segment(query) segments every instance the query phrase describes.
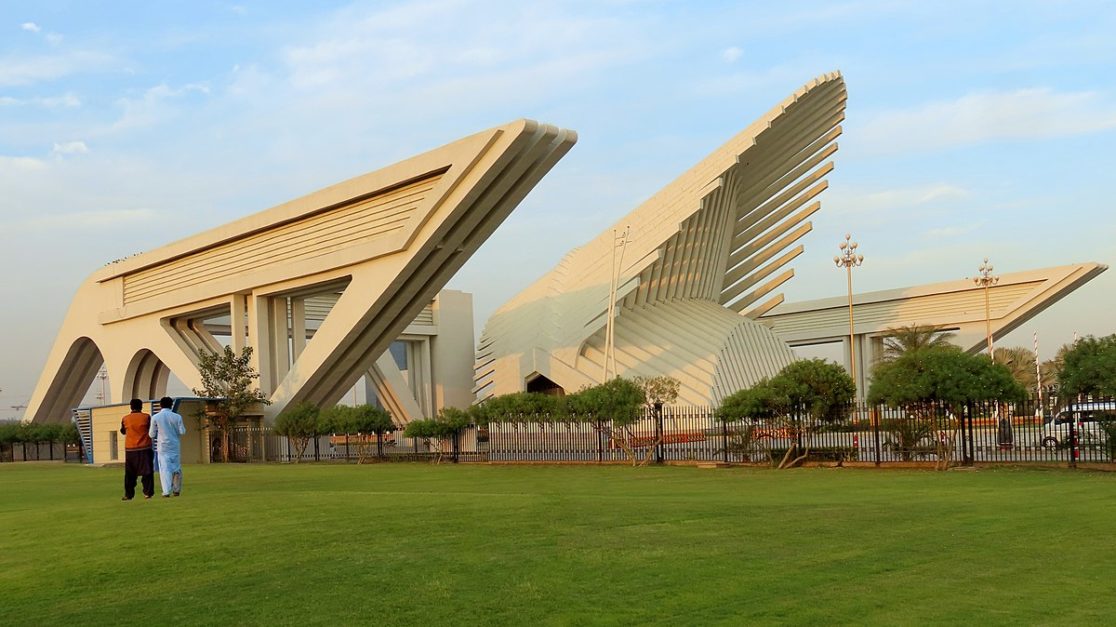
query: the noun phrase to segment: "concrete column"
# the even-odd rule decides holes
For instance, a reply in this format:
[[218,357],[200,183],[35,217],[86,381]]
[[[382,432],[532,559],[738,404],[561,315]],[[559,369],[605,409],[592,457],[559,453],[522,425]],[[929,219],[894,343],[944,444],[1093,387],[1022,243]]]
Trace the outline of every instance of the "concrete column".
[[437,327],[437,335],[430,338],[432,383],[434,391],[434,408],[451,407],[465,408],[471,405],[476,395],[472,393],[475,355],[475,345],[472,312],[472,295],[454,290],[442,290],[433,303],[434,320]]
[[233,294],[231,298],[230,317],[230,324],[231,344],[234,351],[239,356],[247,344],[245,323],[247,316],[247,309],[249,296],[241,294]]
[[293,361],[297,361],[302,352],[305,348],[307,340],[306,321],[306,311],[305,309],[306,299],[300,297],[290,299],[291,313],[291,334]]
[[269,299],[264,296],[258,296],[254,294],[247,297],[247,305],[246,310],[248,321],[248,331],[247,344],[254,348],[250,365],[259,373],[259,387],[262,392],[269,396],[273,394],[277,383],[271,365],[271,318],[269,310]]
[[290,345],[288,311],[288,302],[286,297],[275,297],[270,299],[269,306],[271,317],[271,354],[274,380],[277,385],[285,378],[290,369]]
[[416,395],[426,416],[433,416],[437,413],[433,401],[431,347],[429,337],[424,337],[417,343],[416,352],[419,356],[414,368],[410,369],[415,377]]

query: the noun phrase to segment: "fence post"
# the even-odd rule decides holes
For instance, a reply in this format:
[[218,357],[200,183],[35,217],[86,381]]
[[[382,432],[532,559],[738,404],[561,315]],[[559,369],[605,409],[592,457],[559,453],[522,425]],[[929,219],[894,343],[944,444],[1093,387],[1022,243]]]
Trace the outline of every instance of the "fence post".
[[662,410],[662,403],[655,403],[654,406],[656,438],[656,464],[663,464],[663,454],[662,445],[663,433]]
[[874,463],[877,468],[881,465],[881,450],[880,427],[879,405],[868,407],[870,422],[872,427],[874,442]]
[[[961,466],[971,466],[972,462],[969,447],[968,425],[972,419],[972,402],[967,400],[965,406],[962,410],[962,415],[958,417],[962,448],[961,455]],[[950,413],[948,407],[947,409],[947,420]],[[975,447],[972,454],[975,455]]]
[[973,424],[973,409],[971,401],[966,403],[966,414],[962,417],[963,459],[964,466],[973,466],[975,461],[975,446]]
[[379,431],[381,432],[377,432],[377,452],[378,458],[383,458],[383,437],[384,431]]
[[722,450],[723,460],[726,464],[729,462],[728,453],[728,436],[727,423],[723,420],[721,421],[722,441]]
[[452,444],[452,457],[455,464],[459,462],[459,447],[460,431],[455,431],[453,435]]
[[315,435],[314,440],[314,450],[315,462],[320,461],[320,450],[319,452],[320,435]]
[[599,419],[596,423],[597,439],[597,462],[600,463],[603,461],[603,427]]
[[1078,448],[1078,444],[1076,424],[1080,414],[1076,407],[1071,413],[1069,425],[1069,453],[1070,455],[1069,468],[1077,468]]
[[347,432],[345,435],[345,455],[346,463],[348,463],[350,459],[350,437]]

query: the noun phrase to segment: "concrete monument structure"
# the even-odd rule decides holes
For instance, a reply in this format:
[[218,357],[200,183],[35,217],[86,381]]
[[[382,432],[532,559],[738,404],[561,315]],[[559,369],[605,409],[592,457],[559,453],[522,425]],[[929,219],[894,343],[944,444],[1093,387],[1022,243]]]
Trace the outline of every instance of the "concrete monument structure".
[[794,358],[791,349],[769,328],[755,321],[783,300],[776,290],[795,273],[787,265],[804,250],[798,241],[812,229],[808,218],[821,207],[817,198],[827,185],[824,178],[832,169],[847,94],[840,74],[829,74],[811,81],[588,244],[569,253],[556,268],[497,310],[489,320],[479,344],[476,373],[479,398],[525,390],[575,390],[613,376],[668,375],[681,381],[679,404],[707,404],[778,371]]
[[[928,325],[955,333],[953,341],[971,354],[986,349],[986,324],[990,323],[992,338],[997,339],[1009,333],[1062,298],[1105,271],[1107,266],[1096,263],[1081,263],[1072,265],[1004,274],[996,285],[989,287],[990,315],[986,317],[983,288],[966,279],[854,295],[853,300],[857,367],[858,389],[867,391],[873,365],[878,361],[889,329],[912,325]],[[848,309],[847,299],[843,296],[812,301],[783,304],[758,319],[792,347],[840,341],[844,347],[844,360],[847,368],[850,359]]]
[[[807,84],[589,243],[569,253],[558,266],[497,310],[489,320],[478,347],[475,388],[479,399],[526,390],[544,392],[574,391],[615,376],[672,376],[681,383],[678,404],[709,405],[776,372],[795,358],[791,347],[844,341],[846,369],[850,367],[848,308],[845,297],[787,305],[776,290],[795,275],[788,264],[804,250],[799,241],[812,229],[808,218],[818,210],[844,115],[846,88],[840,74],[828,74]],[[864,391],[888,328],[921,323],[956,332],[955,341],[973,353],[984,347],[986,322],[983,290],[968,279],[854,296],[857,388]],[[992,335],[999,338],[1107,269],[1102,264],[1090,263],[1003,275],[989,291]]]
[[526,119],[476,134],[415,157],[138,256],[115,262],[94,273],[77,291],[30,402],[25,420],[47,422],[67,420],[104,363],[111,386],[106,403],[161,397],[171,371],[189,388],[201,386],[196,366],[200,352],[222,346],[213,331],[226,327],[233,348],[252,347],[261,390],[271,399],[270,416],[301,400],[332,405],[368,373],[385,405],[403,415],[434,412],[444,395],[429,381],[411,384],[385,350],[409,328],[419,326],[425,309],[437,310],[440,289],[576,141],[575,133]]

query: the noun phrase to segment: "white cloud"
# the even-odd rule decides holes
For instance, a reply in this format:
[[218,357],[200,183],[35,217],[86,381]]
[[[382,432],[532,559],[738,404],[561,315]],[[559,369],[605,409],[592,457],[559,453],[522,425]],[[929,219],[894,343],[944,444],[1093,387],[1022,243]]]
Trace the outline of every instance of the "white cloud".
[[57,156],[65,155],[86,154],[90,151],[84,141],[69,141],[71,142],[60,143],[54,143],[51,154]]
[[873,153],[889,153],[939,149],[998,140],[1037,139],[1067,136],[1116,129],[1116,103],[1105,99],[1095,92],[1058,92],[1044,87],[1007,91],[987,91],[971,93],[954,100],[931,102],[911,108],[880,112],[869,119],[858,129],[857,145]]
[[37,97],[25,99],[19,99],[11,97],[0,97],[0,106],[39,106],[52,109],[57,108],[76,108],[81,106],[82,102],[78,97],[71,93],[68,93],[57,96],[43,97]]
[[78,97],[71,93],[67,93],[60,96],[39,98],[35,99],[37,103],[49,108],[57,108],[59,107],[74,108],[80,107],[82,103]]
[[21,29],[25,31],[36,33],[41,32],[41,27],[33,22],[26,22],[21,24]]
[[968,190],[949,183],[934,183],[934,184],[875,190],[851,190],[847,188],[833,190],[829,198],[823,201],[826,212],[835,215],[853,215],[897,212],[914,209],[927,209],[955,202],[969,196]]
[[25,172],[46,169],[47,163],[42,160],[30,157],[16,157],[0,155],[0,170],[6,170],[16,172]]
[[738,47],[730,47],[723,50],[721,54],[721,57],[725,62],[732,63],[740,59],[744,52]]
[[198,93],[207,95],[211,92],[207,84],[201,83],[188,84],[174,89],[165,83],[146,89],[141,97],[120,99],[117,104],[123,109],[122,115],[107,129],[111,132],[153,126],[174,113],[174,105],[170,102],[191,93]]
[[976,231],[984,226],[985,222],[978,222],[965,225],[958,225],[954,226],[933,228],[926,231],[923,235],[924,239],[948,239],[960,237]]
[[0,58],[0,87],[26,85],[61,78],[72,74],[96,70],[107,66],[112,60],[111,56],[103,53],[90,51],[77,51],[59,54],[25,57],[9,55]]
[[52,33],[45,34],[45,38],[48,44],[55,46],[59,45],[64,39],[64,36],[58,33]]
[[[297,88],[319,90],[326,87],[382,99],[385,88],[422,82],[428,87],[443,80],[452,81],[477,77],[493,83],[506,73],[522,81],[527,69],[547,66],[530,77],[531,84],[544,82],[553,85],[594,75],[635,54],[645,54],[649,46],[635,22],[605,17],[572,15],[546,5],[524,4],[503,11],[498,21],[477,11],[472,4],[461,0],[437,0],[409,3],[376,11],[359,9],[343,10],[309,30],[309,38],[286,48],[283,55],[291,84]],[[495,102],[515,94],[516,85],[511,81],[498,92],[487,94]],[[568,57],[595,59],[592,67],[561,62]],[[576,72],[570,75],[552,73],[558,67]],[[413,32],[422,32],[421,38],[400,35]]]

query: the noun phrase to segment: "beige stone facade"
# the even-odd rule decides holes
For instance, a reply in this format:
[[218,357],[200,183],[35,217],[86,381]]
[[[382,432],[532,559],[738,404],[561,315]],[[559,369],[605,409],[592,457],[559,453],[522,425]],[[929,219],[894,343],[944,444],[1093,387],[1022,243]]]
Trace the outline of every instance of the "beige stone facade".
[[[25,421],[67,421],[103,363],[108,372],[109,403],[162,396],[171,371],[189,388],[201,387],[196,364],[200,351],[218,349],[223,342],[213,332],[224,327],[231,347],[253,347],[260,387],[273,403],[265,411],[271,417],[290,404],[304,401],[332,405],[369,372],[389,405],[393,403],[401,421],[434,411],[440,403],[460,402],[466,382],[439,388],[433,380],[409,383],[383,353],[430,309],[435,317],[440,306],[435,295],[577,139],[573,132],[523,119],[473,135],[437,149],[141,255],[107,265],[95,273],[78,289],[30,402]],[[412,333],[433,355],[439,342],[471,345],[471,329],[467,340],[460,335]],[[453,379],[431,364],[430,372]],[[464,307],[455,295],[452,310]],[[454,321],[442,315],[442,326]]]

